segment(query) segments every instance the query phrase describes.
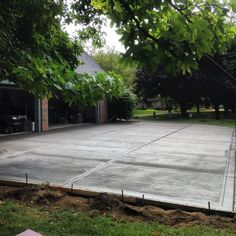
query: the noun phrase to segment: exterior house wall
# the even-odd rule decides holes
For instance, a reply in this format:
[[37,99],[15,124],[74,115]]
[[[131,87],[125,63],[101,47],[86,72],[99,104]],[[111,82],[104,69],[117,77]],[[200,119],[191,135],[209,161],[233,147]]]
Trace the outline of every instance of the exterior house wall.
[[103,99],[99,101],[98,106],[99,104],[99,115],[98,113],[99,117],[99,124],[103,124],[107,122],[107,103],[106,98],[103,98]]
[[42,115],[41,120],[42,124],[41,128],[42,126],[42,131],[48,131],[49,129],[48,114],[48,100],[46,99],[42,99],[41,104],[41,117]]
[[[48,104],[48,100],[46,99],[42,99],[41,102],[41,131],[48,131],[49,129],[49,119]],[[98,124],[103,124],[107,122],[107,103],[106,98],[104,98],[98,102],[97,109],[98,113],[97,114],[97,119],[96,119]]]

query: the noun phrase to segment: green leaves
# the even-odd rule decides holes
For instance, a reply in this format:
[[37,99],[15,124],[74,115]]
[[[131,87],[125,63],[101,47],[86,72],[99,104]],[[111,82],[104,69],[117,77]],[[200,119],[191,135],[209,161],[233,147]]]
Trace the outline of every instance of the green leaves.
[[98,3],[95,9],[91,4],[92,0],[85,0],[81,1],[73,1],[71,7],[69,14],[70,18],[72,19],[75,24],[80,24],[80,29],[76,32],[78,33],[78,37],[82,42],[86,42],[87,41],[91,42],[93,46],[100,47],[105,44],[104,43],[104,34],[101,29],[103,24],[104,24],[104,19],[99,8],[100,8]]
[[[182,71],[184,73],[191,73],[197,66],[198,60],[207,54],[212,54],[225,51],[231,41],[236,35],[235,25],[231,20],[228,2],[223,2],[216,0],[186,0],[182,1],[178,0],[174,1],[169,0],[165,1],[146,1],[100,0],[93,0],[91,6],[100,11],[107,16],[118,29],[117,31],[121,36],[122,41],[127,50],[126,55],[131,57],[139,62],[140,66],[153,70],[163,61],[167,62],[165,70],[169,73],[176,74]],[[234,3],[233,0],[231,0],[231,6],[233,10]]]
[[137,68],[137,65],[131,60],[127,60],[130,58],[123,58],[122,55],[116,52],[111,50],[112,51],[106,52],[100,51],[96,53],[93,57],[96,62],[103,68],[105,72],[110,72],[112,71],[119,75],[123,78],[124,82],[127,87],[132,87],[135,77],[135,72]]
[[98,72],[95,76],[91,76],[87,74],[75,74],[73,78],[66,84],[65,89],[62,90],[62,93],[65,99],[65,101],[72,105],[73,104],[78,104],[82,107],[94,106],[97,102],[105,96],[109,98],[119,96],[122,92],[124,87],[123,80],[118,76],[114,73],[107,74],[103,72]]
[[230,0],[230,5],[233,11],[236,12],[236,1],[234,0]]

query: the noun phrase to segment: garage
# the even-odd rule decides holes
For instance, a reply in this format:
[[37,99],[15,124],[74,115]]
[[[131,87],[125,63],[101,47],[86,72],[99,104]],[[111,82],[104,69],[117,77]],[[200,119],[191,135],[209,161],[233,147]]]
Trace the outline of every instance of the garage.
[[17,132],[30,131],[32,130],[32,122],[35,122],[35,101],[34,96],[21,89],[18,88],[13,84],[7,81],[3,81],[0,85],[0,133],[4,133],[8,134]]
[[96,107],[92,107],[85,109],[81,109],[79,105],[76,105],[70,106],[64,102],[62,98],[58,97],[59,98],[54,98],[49,100],[48,102],[49,120],[49,128],[60,125],[69,124],[90,123],[96,123]]

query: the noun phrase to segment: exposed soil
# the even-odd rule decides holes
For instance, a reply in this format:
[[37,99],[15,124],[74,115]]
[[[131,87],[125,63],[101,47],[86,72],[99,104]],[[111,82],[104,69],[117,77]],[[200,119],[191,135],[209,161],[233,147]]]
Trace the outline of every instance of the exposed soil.
[[202,224],[215,226],[221,228],[236,228],[236,217],[231,218],[229,217],[224,217],[216,215],[209,215],[199,212],[187,212],[179,209],[173,210],[165,210],[161,208],[153,206],[135,206],[124,203],[116,199],[110,197],[108,194],[104,193],[99,194],[96,198],[85,198],[71,195],[58,191],[52,190],[46,186],[9,187],[4,186],[0,186],[0,202],[10,198],[21,202],[27,205],[39,205],[49,209],[70,207],[79,212],[87,212],[90,216],[109,215],[115,220],[120,220],[125,219],[131,221],[137,221],[141,220],[146,221],[155,221],[172,226],[185,226],[195,224]]

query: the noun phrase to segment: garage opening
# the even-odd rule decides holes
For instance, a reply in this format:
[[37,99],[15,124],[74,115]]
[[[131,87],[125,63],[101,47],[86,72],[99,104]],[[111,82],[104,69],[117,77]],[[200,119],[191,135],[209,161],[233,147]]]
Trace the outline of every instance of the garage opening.
[[94,107],[89,108],[85,109],[81,109],[79,105],[76,105],[70,106],[62,100],[64,99],[57,97],[59,98],[54,98],[50,99],[48,103],[49,121],[49,128],[52,128],[69,124],[73,124],[88,123],[95,123],[96,121],[96,108]]
[[32,123],[35,119],[34,104],[34,96],[21,89],[9,85],[5,85],[1,84],[0,87],[0,133],[10,134],[10,133],[26,131],[32,131]]

